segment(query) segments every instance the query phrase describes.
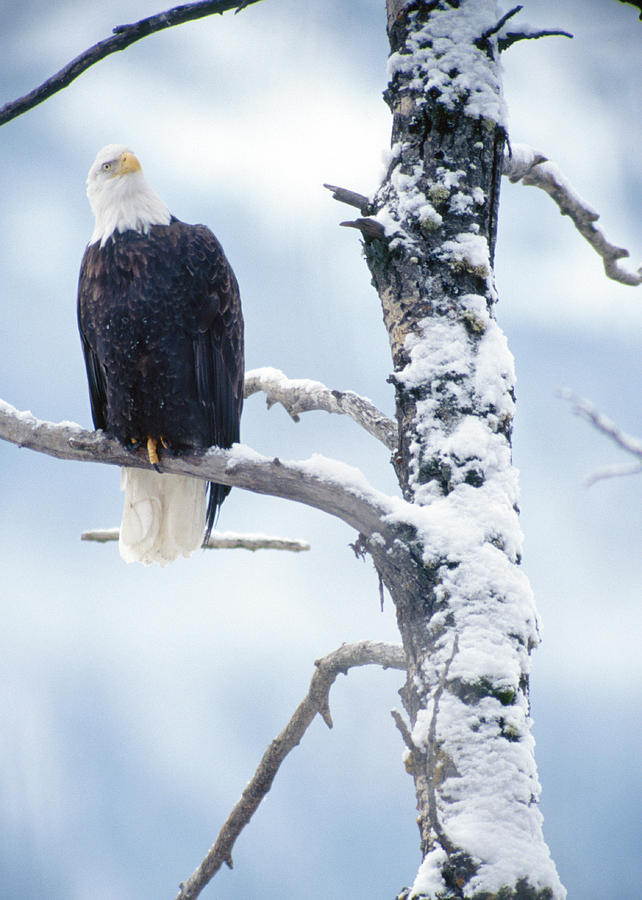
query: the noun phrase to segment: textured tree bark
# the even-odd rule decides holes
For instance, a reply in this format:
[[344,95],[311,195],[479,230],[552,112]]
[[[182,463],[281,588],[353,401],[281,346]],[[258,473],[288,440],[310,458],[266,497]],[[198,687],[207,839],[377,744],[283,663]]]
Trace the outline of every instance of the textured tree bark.
[[528,655],[538,641],[536,615],[528,583],[520,568],[521,537],[517,520],[517,481],[510,450],[514,395],[512,358],[492,313],[496,298],[492,272],[505,135],[497,41],[500,17],[493,0],[418,2],[388,0],[389,84],[385,97],[393,114],[392,149],[386,177],[357,227],[362,229],[367,261],[381,301],[392,354],[400,451],[394,460],[403,494],[417,512],[411,521],[397,523],[397,539],[392,544],[372,538],[366,543],[393,598],[409,667],[402,699],[410,720],[406,765],[415,780],[423,862],[413,886],[402,891],[399,898],[561,898],[565,896],[542,835],[537,799],[539,788],[532,750],[528,697]]

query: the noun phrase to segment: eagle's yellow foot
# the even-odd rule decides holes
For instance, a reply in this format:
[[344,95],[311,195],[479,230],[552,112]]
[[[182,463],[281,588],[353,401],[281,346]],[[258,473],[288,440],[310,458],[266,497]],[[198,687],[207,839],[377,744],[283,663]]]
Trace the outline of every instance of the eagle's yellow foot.
[[159,465],[158,446],[158,439],[148,436],[146,447],[149,463],[158,471],[160,471]]

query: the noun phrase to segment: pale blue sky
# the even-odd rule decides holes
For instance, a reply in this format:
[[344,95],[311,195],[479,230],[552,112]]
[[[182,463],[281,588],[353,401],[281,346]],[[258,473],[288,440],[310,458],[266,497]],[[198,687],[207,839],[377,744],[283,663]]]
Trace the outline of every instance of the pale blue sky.
[[[280,730],[304,693],[315,659],[350,639],[397,639],[392,603],[381,614],[374,570],[352,556],[350,529],[312,510],[234,490],[222,509],[219,528],[306,538],[314,547],[309,554],[209,552],[162,570],[125,566],[114,547],[80,544],[83,529],[118,524],[122,502],[115,468],[61,462],[0,443],[0,537],[2,624],[0,631],[0,879],[7,896],[28,900],[154,900],[171,896],[207,850],[270,739]],[[209,224],[226,248],[241,283],[246,320],[248,368],[267,365],[365,394],[391,414],[390,357],[378,300],[361,257],[358,234],[336,226],[347,214],[320,185],[325,181],[368,193],[376,187],[389,137],[389,113],[382,99],[387,49],[383,0],[266,0],[237,16],[216,17],[159,34],[95,66],[63,93],[1,129],[0,185],[3,207],[0,397],[49,420],[92,421],[74,312],[78,265],[92,226],[83,181],[98,148],[112,141],[133,146],[151,183],[181,219]],[[600,261],[544,194],[504,183],[497,257],[499,316],[516,359],[518,382],[515,457],[521,476],[525,563],[542,617],[544,644],[534,653],[532,694],[546,836],[569,895],[589,900],[625,897],[642,880],[640,806],[640,479],[616,479],[586,489],[583,479],[598,467],[626,460],[554,395],[563,386],[591,399],[625,429],[640,434],[642,292],[606,281]],[[222,871],[204,897],[333,900],[362,896],[388,898],[413,879],[419,861],[412,781],[401,766],[402,745],[388,713],[398,700],[399,674],[362,670],[336,683],[332,700],[335,729],[316,722],[277,778],[272,793],[236,846],[234,872]],[[639,77],[640,25],[634,9],[612,0],[559,3],[535,0],[521,17],[536,27],[565,27],[577,36],[517,44],[504,57],[512,141],[533,143],[559,164],[581,195],[600,211],[605,232],[642,262]],[[24,93],[117,25],[161,10],[158,0],[102,3],[25,1],[4,11],[0,47],[2,102]],[[353,424],[322,413],[306,415],[298,426],[254,396],[245,407],[241,439],[260,452],[298,459],[317,452],[355,464],[382,490],[397,491],[385,451]]]

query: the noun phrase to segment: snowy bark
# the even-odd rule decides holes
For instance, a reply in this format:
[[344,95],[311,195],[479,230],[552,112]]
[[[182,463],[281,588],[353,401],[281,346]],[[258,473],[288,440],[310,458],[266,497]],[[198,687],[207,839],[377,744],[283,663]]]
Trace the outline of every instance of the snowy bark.
[[[528,701],[529,653],[538,642],[536,611],[527,580],[520,567],[521,535],[517,518],[517,477],[511,463],[514,376],[511,353],[492,313],[496,298],[492,269],[505,136],[497,41],[500,19],[494,0],[418,3],[388,0],[390,48],[388,102],[393,114],[392,149],[386,178],[360,221],[368,264],[381,299],[392,352],[400,444],[396,465],[402,492],[412,508],[404,550],[373,537],[367,545],[394,600],[409,669],[402,698],[411,724],[406,727],[406,767],[415,780],[423,861],[412,887],[401,892],[399,898],[561,898],[565,896],[542,835]],[[403,561],[402,569],[392,563],[391,556]]]

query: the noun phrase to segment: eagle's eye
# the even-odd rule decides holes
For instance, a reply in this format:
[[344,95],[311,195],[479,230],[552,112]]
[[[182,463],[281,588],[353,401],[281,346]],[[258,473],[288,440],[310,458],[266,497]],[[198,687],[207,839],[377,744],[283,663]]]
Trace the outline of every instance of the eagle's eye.
[[106,162],[102,164],[102,171],[107,172],[111,170],[113,164],[110,162]]

